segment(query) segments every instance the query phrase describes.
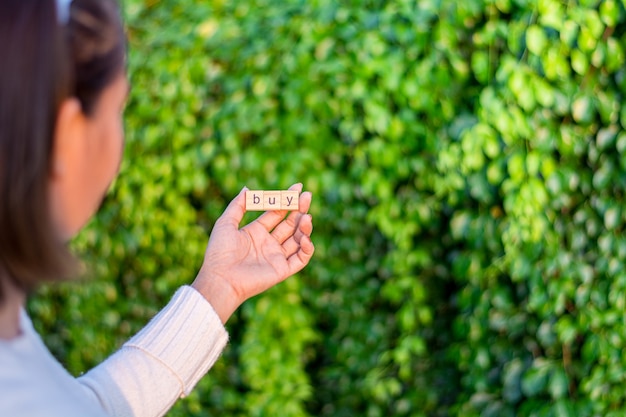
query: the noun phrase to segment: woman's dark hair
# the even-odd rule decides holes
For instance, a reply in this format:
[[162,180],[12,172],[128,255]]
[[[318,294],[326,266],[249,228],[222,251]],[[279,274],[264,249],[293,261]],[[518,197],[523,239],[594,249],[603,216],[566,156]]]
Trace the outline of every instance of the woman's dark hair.
[[102,92],[125,68],[126,42],[116,0],[73,0],[70,7],[70,16],[67,22],[59,22],[55,0],[0,0],[0,132],[0,304],[5,300],[4,284],[7,280],[22,291],[30,292],[41,282],[68,278],[76,272],[76,263],[67,246],[53,225],[48,192],[56,117],[63,99],[74,96],[78,98],[85,114],[90,115]]

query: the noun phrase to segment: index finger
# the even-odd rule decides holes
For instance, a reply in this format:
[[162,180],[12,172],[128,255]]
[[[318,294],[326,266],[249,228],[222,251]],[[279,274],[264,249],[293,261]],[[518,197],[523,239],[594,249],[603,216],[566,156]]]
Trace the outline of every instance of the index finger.
[[246,211],[245,204],[245,194],[248,189],[245,186],[240,192],[229,204],[223,213],[218,220],[218,222],[228,223],[238,228],[238,226],[241,222]]

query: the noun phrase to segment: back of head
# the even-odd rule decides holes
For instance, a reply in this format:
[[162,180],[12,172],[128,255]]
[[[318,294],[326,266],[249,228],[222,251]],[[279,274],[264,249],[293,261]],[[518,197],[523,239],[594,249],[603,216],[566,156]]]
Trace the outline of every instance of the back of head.
[[3,288],[8,282],[22,291],[30,291],[43,281],[61,279],[69,276],[74,272],[75,263],[51,218],[48,190],[51,167],[51,157],[57,113],[63,100],[73,96],[78,98],[86,115],[92,112],[101,92],[125,69],[125,39],[116,3],[112,0],[73,0],[70,5],[69,18],[65,23],[58,18],[56,0],[0,0],[0,81],[0,304],[4,299]]

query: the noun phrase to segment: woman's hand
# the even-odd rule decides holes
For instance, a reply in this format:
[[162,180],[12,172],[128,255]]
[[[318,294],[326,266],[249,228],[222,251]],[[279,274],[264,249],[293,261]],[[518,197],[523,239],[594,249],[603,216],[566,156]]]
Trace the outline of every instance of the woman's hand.
[[[254,221],[240,229],[239,225],[245,213],[245,187],[230,204],[216,223],[211,234],[202,267],[192,286],[202,294],[211,304],[224,324],[235,310],[247,299],[268,289],[304,268],[312,257],[314,250],[310,237],[312,230],[312,219],[308,211],[311,201],[311,193],[305,192],[300,194],[299,210],[288,213],[284,210],[265,212]],[[296,184],[289,189],[301,192],[303,184]]]

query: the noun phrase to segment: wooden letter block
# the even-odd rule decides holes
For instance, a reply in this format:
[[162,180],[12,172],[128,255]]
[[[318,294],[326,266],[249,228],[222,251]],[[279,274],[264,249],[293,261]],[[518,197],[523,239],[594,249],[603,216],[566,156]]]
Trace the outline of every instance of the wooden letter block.
[[267,211],[270,210],[281,210],[281,191],[264,191],[263,198],[264,206],[263,204],[263,209]]
[[289,210],[298,210],[299,206],[299,192],[287,190],[283,191],[248,190],[246,193],[246,210],[251,211]]
[[299,206],[299,193],[296,191],[281,191],[281,209],[286,210],[298,210]]
[[263,198],[264,192],[259,190],[248,190],[246,193],[246,209],[250,211],[262,211],[264,206],[264,202]]

